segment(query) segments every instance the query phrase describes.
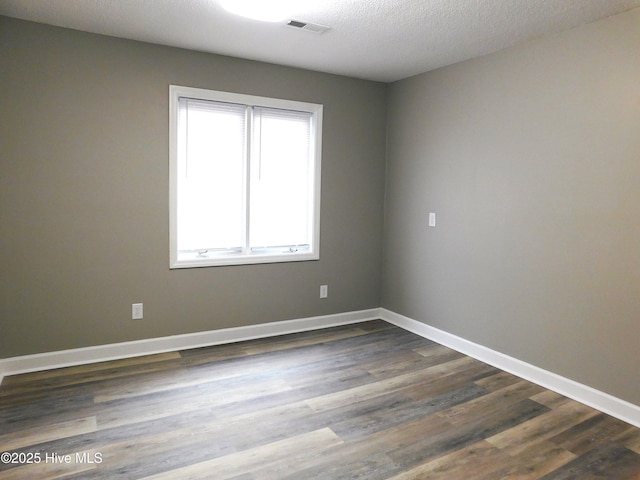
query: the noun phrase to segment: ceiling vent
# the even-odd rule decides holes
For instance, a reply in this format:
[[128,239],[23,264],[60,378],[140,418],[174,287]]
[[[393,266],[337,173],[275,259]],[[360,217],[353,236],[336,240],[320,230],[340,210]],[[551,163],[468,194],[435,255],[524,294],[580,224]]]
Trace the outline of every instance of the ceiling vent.
[[330,27],[318,24],[291,19],[285,24],[289,27],[314,33],[321,34],[325,32],[330,29]]

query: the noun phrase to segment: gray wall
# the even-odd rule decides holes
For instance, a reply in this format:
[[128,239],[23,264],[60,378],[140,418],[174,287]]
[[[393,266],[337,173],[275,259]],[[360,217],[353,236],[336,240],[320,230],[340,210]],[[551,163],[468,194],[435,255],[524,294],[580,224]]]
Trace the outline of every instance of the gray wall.
[[[381,251],[385,148],[386,85],[376,83],[71,31],[0,17],[0,358],[19,355],[372,308],[380,305]],[[316,262],[169,270],[168,181],[168,85],[173,84],[324,103],[324,130],[322,175],[321,260]],[[144,321],[131,321],[131,303],[144,302]],[[329,299],[319,300],[319,284],[329,284]]]
[[[640,104],[640,9],[636,9],[600,22],[536,40],[508,50],[401,81],[390,86],[388,114],[388,160],[384,246],[382,306],[640,405]],[[429,211],[439,214],[436,228],[427,228]]]

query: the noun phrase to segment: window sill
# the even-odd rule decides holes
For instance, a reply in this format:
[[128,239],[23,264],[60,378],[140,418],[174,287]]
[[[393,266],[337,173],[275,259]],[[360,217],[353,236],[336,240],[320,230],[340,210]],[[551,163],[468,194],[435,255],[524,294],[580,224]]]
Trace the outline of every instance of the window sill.
[[171,260],[170,269],[193,268],[241,265],[249,265],[271,263],[282,263],[319,260],[319,255],[314,252],[307,252],[295,253],[273,254],[261,254],[257,253],[247,254],[228,253],[224,254],[211,254],[203,256],[196,253],[179,254],[177,258]]

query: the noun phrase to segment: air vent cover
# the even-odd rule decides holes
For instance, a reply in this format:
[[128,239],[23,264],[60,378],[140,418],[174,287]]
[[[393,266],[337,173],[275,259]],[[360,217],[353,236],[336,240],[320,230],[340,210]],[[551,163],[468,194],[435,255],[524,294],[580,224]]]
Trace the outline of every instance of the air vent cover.
[[330,27],[318,24],[291,19],[286,24],[287,26],[298,29],[314,33],[321,34],[330,29]]

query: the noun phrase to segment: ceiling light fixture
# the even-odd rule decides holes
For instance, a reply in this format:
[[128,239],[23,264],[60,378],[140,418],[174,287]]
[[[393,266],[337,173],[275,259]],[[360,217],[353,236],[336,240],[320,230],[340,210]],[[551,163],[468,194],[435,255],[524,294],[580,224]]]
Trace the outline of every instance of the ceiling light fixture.
[[220,0],[220,5],[226,10],[231,13],[252,19],[267,22],[281,22],[288,18],[291,13],[292,7],[297,3],[293,0]]

